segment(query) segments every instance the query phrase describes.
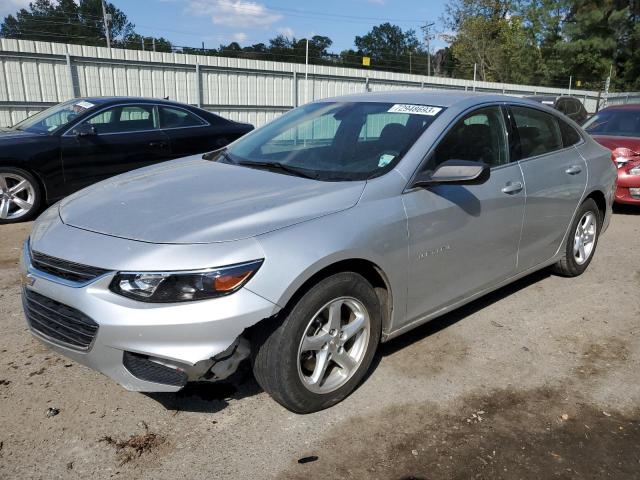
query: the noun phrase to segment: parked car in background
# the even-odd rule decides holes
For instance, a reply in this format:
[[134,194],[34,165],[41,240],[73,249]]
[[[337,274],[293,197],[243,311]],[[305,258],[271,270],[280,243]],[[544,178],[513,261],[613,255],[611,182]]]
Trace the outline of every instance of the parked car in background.
[[314,102],[297,108],[219,151],[130,172],[71,195],[41,215],[24,247],[21,263],[25,314],[32,333],[52,348],[115,379],[128,389],[142,391],[179,391],[189,380],[226,378],[250,352],[256,380],[273,398],[294,412],[312,412],[336,404],[356,388],[368,371],[379,344],[525,275],[550,265],[560,275],[577,276],[584,272],[593,257],[599,236],[609,224],[616,172],[609,153],[559,112],[527,100],[504,96],[397,91],[360,94]]
[[252,125],[234,122],[193,106],[162,100],[125,97],[77,98],[57,105],[32,116],[10,128],[0,129],[0,224],[27,220],[35,216],[43,204],[49,204],[82,188],[117,174],[159,162],[216,149],[226,145],[253,129]]
[[552,107],[561,112],[570,118],[575,122],[580,125],[588,118],[588,113],[582,103],[578,98],[570,96],[528,96],[526,98]]
[[640,104],[628,104],[608,107],[600,111],[585,123],[584,128],[596,141],[612,151],[612,159],[618,167],[618,178],[615,201],[619,203],[640,205]]

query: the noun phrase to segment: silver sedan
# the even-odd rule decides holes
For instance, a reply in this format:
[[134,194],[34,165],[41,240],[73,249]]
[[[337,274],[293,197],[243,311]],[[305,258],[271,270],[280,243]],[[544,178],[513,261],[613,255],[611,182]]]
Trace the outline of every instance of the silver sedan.
[[549,267],[562,276],[576,276],[584,272],[594,255],[598,239],[609,223],[617,171],[608,152],[561,113],[537,103],[512,97],[420,92],[369,93],[319,101],[297,108],[223,149],[131,172],[84,189],[50,208],[37,221],[23,251],[23,302],[32,333],[52,348],[115,379],[127,389],[142,391],[178,391],[190,380],[218,380],[228,377],[249,356],[258,382],[277,401],[294,412],[307,413],[332,406],[350,394],[362,380],[381,343],[536,270]]

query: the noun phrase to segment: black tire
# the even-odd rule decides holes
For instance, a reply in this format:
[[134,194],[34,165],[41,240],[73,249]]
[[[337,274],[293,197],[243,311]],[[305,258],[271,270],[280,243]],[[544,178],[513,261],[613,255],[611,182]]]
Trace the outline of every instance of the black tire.
[[[566,239],[561,258],[557,263],[552,266],[553,273],[561,276],[570,277],[580,276],[588,267],[595,253],[602,223],[601,213],[596,203],[593,199],[589,198],[583,202],[576,214]],[[574,241],[576,232],[579,224],[585,215],[590,212],[594,214],[596,221],[596,231],[592,249],[588,257],[584,263],[579,263],[576,259],[574,253]]]
[[[38,182],[33,175],[26,171],[18,168],[10,167],[0,167],[0,176],[7,175],[11,183],[7,186],[15,185],[16,180],[12,177],[20,177],[29,183],[33,193],[33,197],[31,202],[31,208],[23,214],[12,218],[2,218],[3,214],[2,210],[3,202],[8,201],[7,192],[0,192],[0,224],[6,224],[23,222],[33,219],[39,211],[42,203],[42,191]],[[25,191],[18,193],[18,197],[24,201]],[[16,206],[12,205],[9,213],[16,212]],[[3,188],[0,183],[0,190]]]
[[[296,413],[312,413],[332,406],[344,399],[359,385],[370,366],[380,340],[381,332],[381,309],[379,300],[371,284],[361,275],[351,272],[342,272],[324,279],[312,287],[278,318],[267,320],[258,325],[252,335],[252,359],[254,375],[262,388],[284,407]],[[307,334],[309,323],[315,314],[331,301],[343,297],[352,297],[364,306],[369,316],[369,335],[361,362],[354,370],[352,376],[341,386],[330,392],[320,393],[310,391],[305,385],[298,372],[299,349],[303,336]]]

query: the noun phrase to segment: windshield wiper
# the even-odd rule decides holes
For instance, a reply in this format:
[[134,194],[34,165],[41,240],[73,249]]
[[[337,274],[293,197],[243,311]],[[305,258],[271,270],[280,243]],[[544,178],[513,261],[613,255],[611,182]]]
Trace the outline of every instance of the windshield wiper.
[[[256,168],[276,170],[288,173],[293,175],[316,180],[318,179],[318,174],[311,173],[305,169],[302,169],[278,162],[267,162],[245,161],[235,161],[231,164]],[[226,159],[230,159],[227,155]]]

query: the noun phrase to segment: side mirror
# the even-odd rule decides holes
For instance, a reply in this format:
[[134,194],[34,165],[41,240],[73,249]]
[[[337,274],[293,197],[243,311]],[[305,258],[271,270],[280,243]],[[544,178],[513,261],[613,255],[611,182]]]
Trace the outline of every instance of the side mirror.
[[73,133],[74,133],[76,137],[81,137],[92,136],[97,134],[95,127],[91,125],[86,123],[82,123],[74,128]]
[[425,187],[433,185],[442,184],[474,185],[484,183],[490,178],[490,167],[486,163],[463,160],[457,160],[454,159],[445,161],[441,164],[433,171],[420,172],[414,181],[411,187]]

